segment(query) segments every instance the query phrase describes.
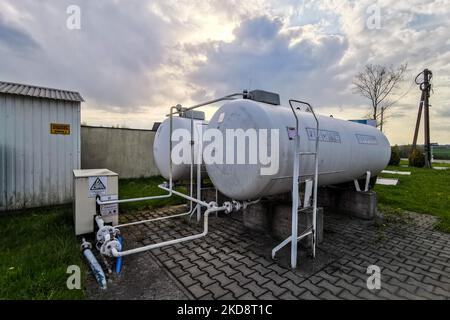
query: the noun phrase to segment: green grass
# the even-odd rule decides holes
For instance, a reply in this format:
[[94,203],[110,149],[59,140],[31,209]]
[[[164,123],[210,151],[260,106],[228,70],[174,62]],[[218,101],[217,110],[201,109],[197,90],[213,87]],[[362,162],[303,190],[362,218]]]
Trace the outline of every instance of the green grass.
[[[121,200],[122,199],[151,196],[156,195],[163,195],[168,193],[159,188],[158,185],[162,184],[165,180],[161,177],[152,177],[154,178],[130,179],[123,179],[119,181],[119,191]],[[139,210],[146,210],[161,207],[186,203],[186,201],[179,197],[173,196],[168,198],[139,202],[121,204],[119,210],[123,213]],[[175,188],[179,191],[185,192],[185,188]]]
[[71,265],[79,265],[84,275],[84,269],[78,242],[75,237],[73,227],[71,206],[57,207],[13,212],[0,216],[0,231],[2,242],[2,247],[0,251],[0,299],[37,299],[41,300],[54,299],[83,299],[85,293],[81,290],[69,290],[66,286],[67,276],[67,267]]
[[436,160],[437,159],[450,159],[450,148],[444,148],[434,147],[433,150],[433,154]]
[[[375,190],[377,193],[381,211],[392,211],[404,210],[433,215],[439,217],[440,221],[437,227],[439,230],[450,233],[450,170],[444,170],[444,171],[420,168],[411,168],[390,166],[385,170],[402,171],[410,171],[412,176],[405,176],[385,174],[381,174],[380,177],[393,178],[399,178],[399,186],[390,186],[376,185]],[[439,164],[435,163],[434,166],[450,167],[450,164]],[[407,164],[403,160],[402,165]]]
[[436,167],[450,167],[450,163],[435,163],[437,162],[433,163],[433,166]]

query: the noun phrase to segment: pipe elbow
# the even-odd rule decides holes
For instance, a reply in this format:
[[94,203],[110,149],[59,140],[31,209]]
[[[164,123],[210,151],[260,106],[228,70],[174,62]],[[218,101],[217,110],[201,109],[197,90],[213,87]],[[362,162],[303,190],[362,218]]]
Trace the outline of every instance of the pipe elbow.
[[122,257],[121,253],[115,248],[112,248],[111,251],[112,256],[115,258],[117,258]]

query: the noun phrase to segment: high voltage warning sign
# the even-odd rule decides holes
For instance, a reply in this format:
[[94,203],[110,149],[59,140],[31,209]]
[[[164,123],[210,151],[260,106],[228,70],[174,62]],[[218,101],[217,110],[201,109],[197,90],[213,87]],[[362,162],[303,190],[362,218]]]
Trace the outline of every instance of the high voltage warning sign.
[[102,196],[106,195],[107,183],[107,177],[89,177],[89,195],[90,197],[94,197],[98,195]]

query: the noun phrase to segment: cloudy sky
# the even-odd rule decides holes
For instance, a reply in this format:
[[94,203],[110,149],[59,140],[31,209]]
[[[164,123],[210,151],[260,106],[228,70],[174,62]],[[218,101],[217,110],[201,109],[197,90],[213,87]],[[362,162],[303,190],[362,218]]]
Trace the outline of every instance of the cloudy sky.
[[[406,79],[392,99],[399,101],[391,111],[386,133],[392,144],[411,143],[420,93],[412,83],[414,76],[426,67],[434,71],[432,105],[432,141],[450,144],[450,0],[368,0],[259,0],[253,1],[231,0],[94,0],[0,0],[0,80],[54,87],[79,91],[86,100],[82,110],[82,122],[92,125],[120,125],[132,128],[151,128],[153,122],[162,120],[170,106],[179,103],[185,105],[245,89],[262,89],[279,92],[284,102],[292,97],[310,101],[320,113],[345,119],[365,117],[368,113],[368,101],[352,92],[352,79],[368,63],[390,65],[408,64]],[[66,9],[75,4],[81,9],[80,29],[69,29],[66,23],[74,21]],[[375,26],[378,11],[381,23]]]

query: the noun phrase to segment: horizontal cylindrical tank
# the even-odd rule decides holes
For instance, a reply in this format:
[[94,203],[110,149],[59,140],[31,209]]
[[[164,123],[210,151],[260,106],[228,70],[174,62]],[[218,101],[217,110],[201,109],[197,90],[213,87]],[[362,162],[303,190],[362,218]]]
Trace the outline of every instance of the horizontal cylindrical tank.
[[[292,129],[296,127],[295,116],[289,107],[277,106],[249,100],[240,99],[225,103],[215,114],[209,123],[208,129],[217,129],[222,132],[225,138],[227,129],[244,129],[235,135],[245,136],[244,132],[249,129],[278,129],[279,137],[279,169],[274,175],[264,175],[260,173],[263,166],[259,160],[257,164],[206,164],[206,168],[211,181],[220,192],[235,200],[247,200],[289,192],[292,188],[294,149],[296,140],[292,139]],[[368,171],[374,176],[384,169],[390,160],[390,145],[384,134],[376,128],[369,126],[323,116],[318,116],[320,125],[319,140],[319,185],[327,185],[343,183],[360,178]],[[316,125],[313,115],[309,112],[298,112],[299,120],[300,152],[314,152],[316,140]],[[300,156],[300,178],[304,180],[311,177],[314,173],[314,157],[309,155]],[[246,160],[250,155],[250,148],[246,148]],[[230,145],[234,141],[225,141],[225,145]],[[234,147],[236,155],[237,142]],[[267,154],[270,154],[271,145]]]
[[[155,163],[161,174],[165,179],[169,179],[170,165],[169,157],[170,155],[170,145],[169,141],[170,131],[170,120],[168,117],[159,127],[156,133],[153,146],[153,150]],[[173,133],[178,129],[185,129],[186,132],[190,133],[192,127],[194,134],[193,138],[194,144],[194,148],[193,152],[194,158],[194,163],[198,163],[195,160],[202,157],[198,155],[200,143],[199,143],[201,128],[199,127],[208,125],[205,121],[179,117],[173,117],[172,127]],[[190,178],[191,161],[179,164],[173,163],[172,168],[172,177],[174,181],[188,179]],[[178,143],[173,142],[173,146]]]

